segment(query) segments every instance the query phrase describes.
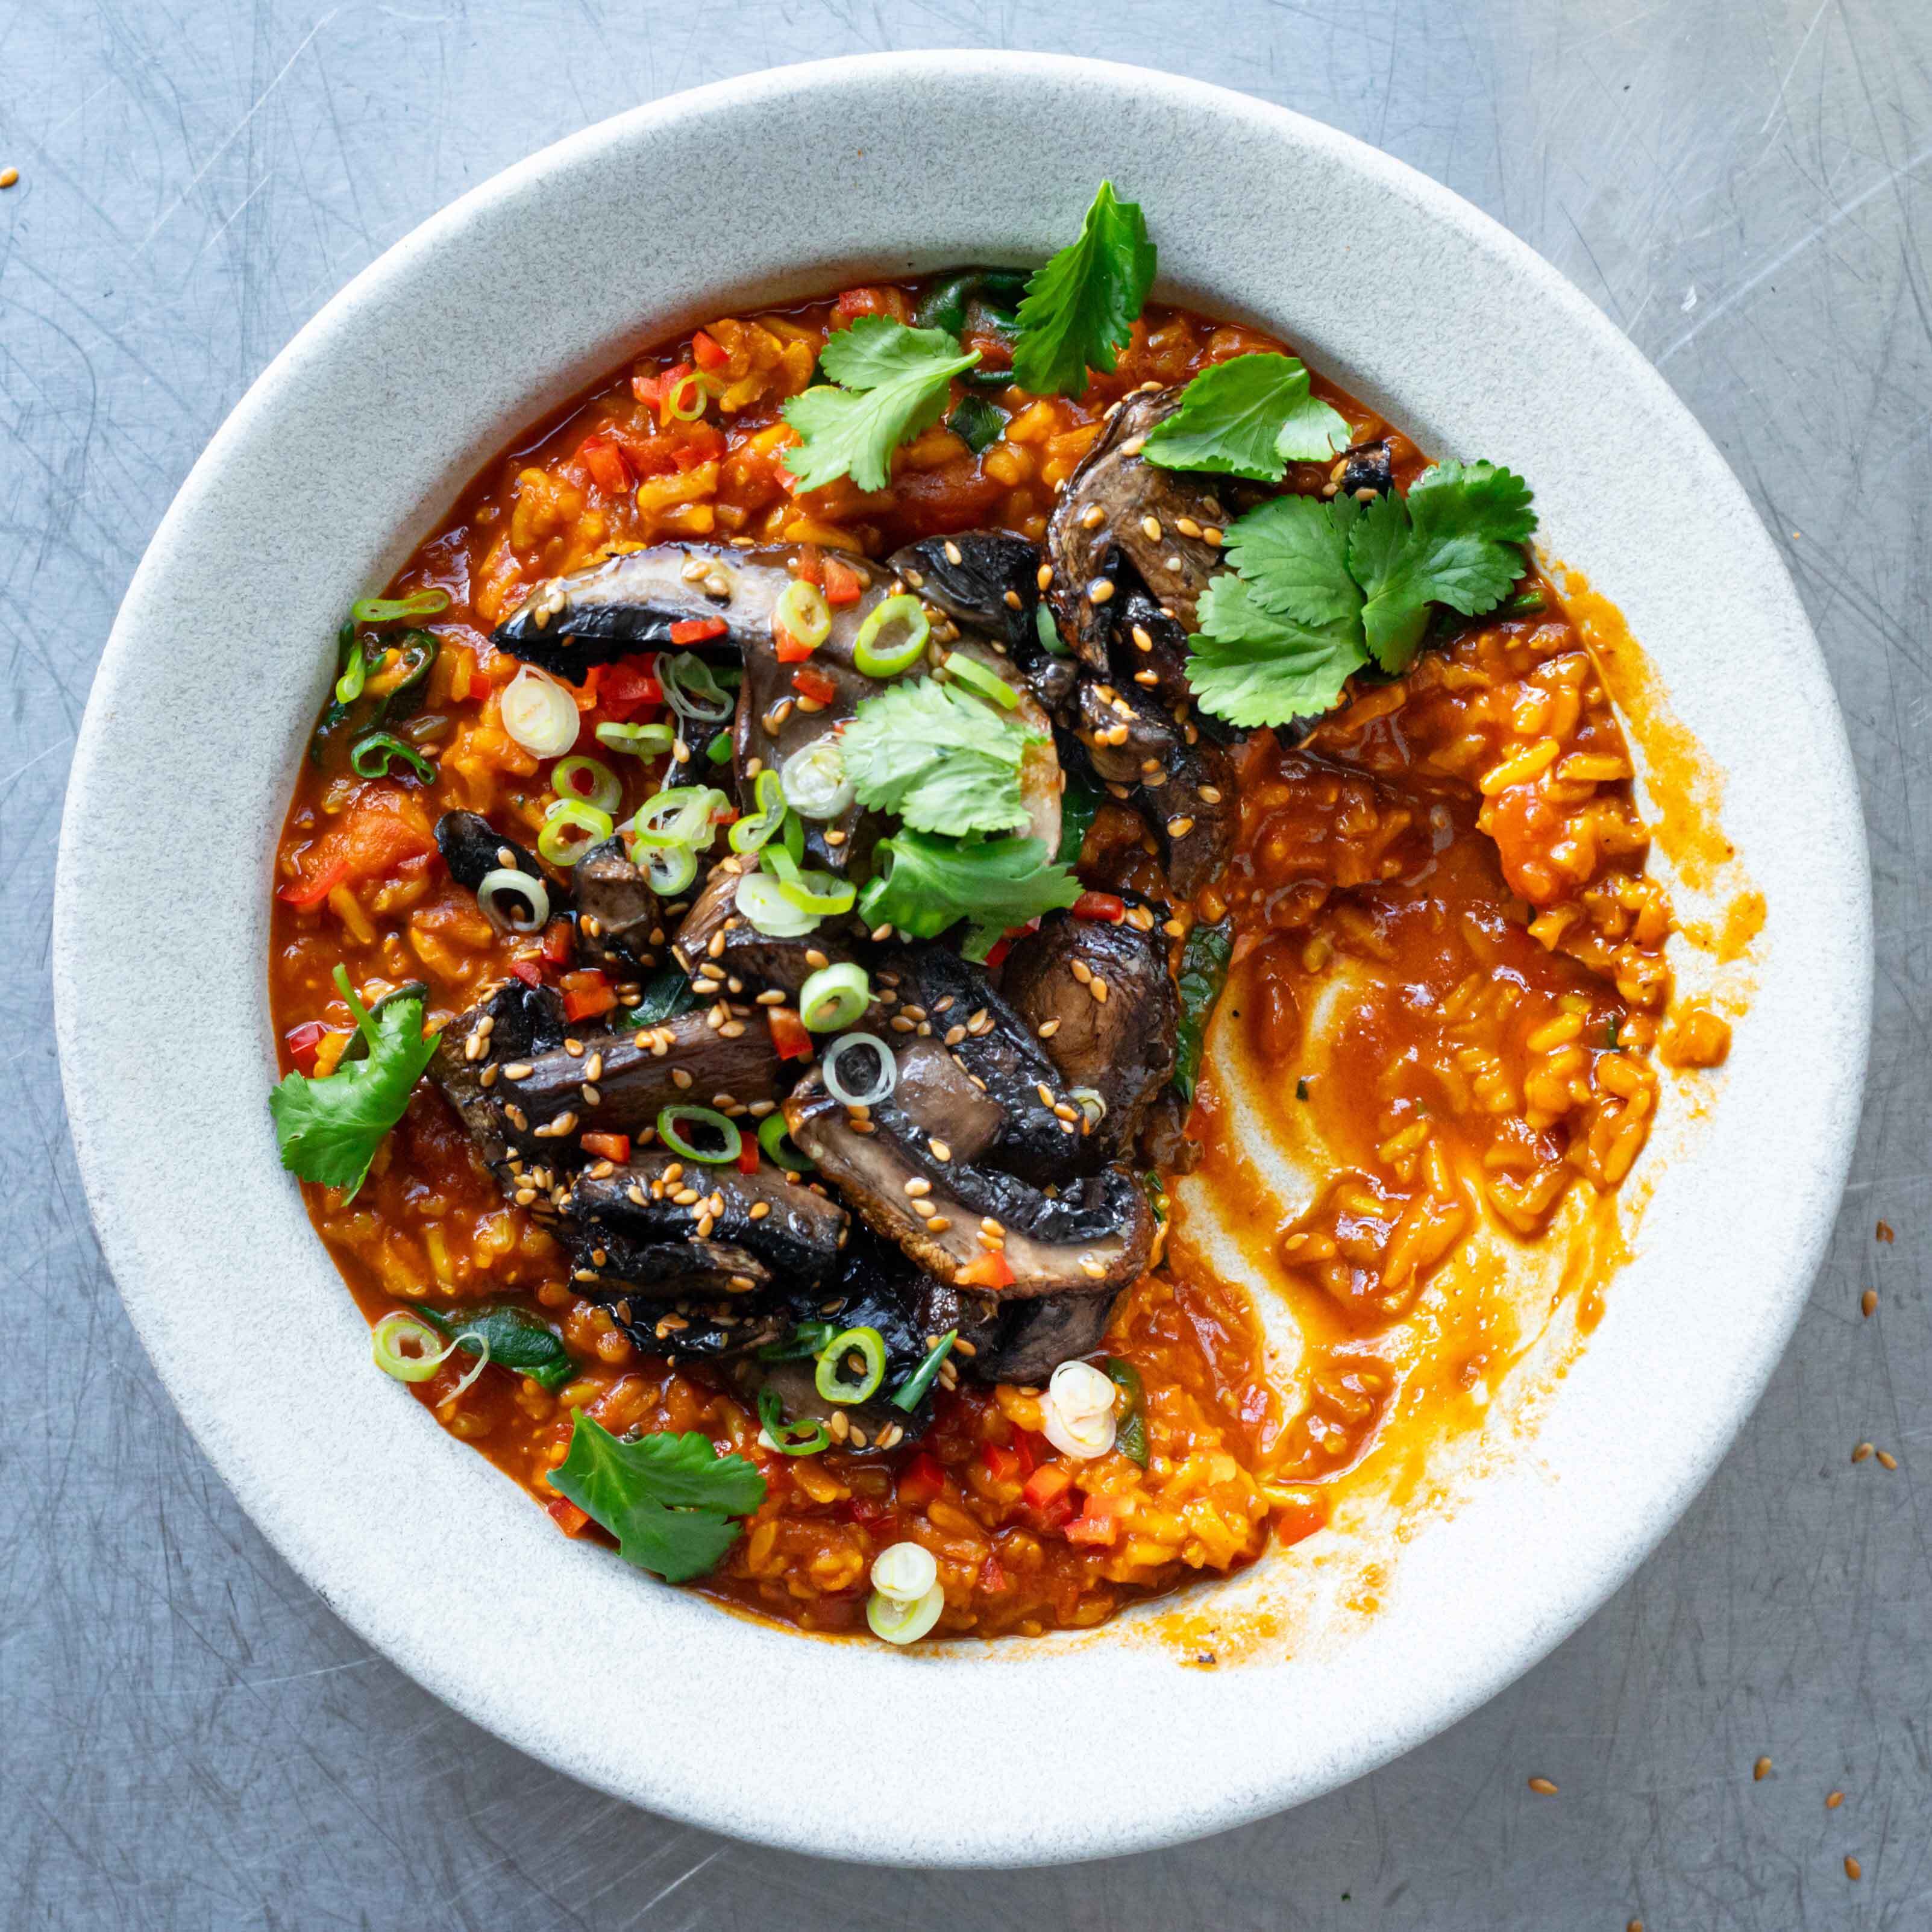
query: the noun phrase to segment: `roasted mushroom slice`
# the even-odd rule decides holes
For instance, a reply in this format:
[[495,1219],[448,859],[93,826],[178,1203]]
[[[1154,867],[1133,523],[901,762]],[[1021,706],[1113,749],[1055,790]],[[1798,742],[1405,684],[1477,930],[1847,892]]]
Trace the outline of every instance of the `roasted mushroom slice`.
[[1093,1354],[1103,1340],[1117,1294],[1057,1294],[1010,1304],[1004,1311],[998,1332],[970,1364],[974,1378],[985,1382],[1044,1383],[1061,1363]]
[[1227,750],[1197,731],[1194,743],[1181,745],[1170,764],[1168,777],[1159,790],[1147,794],[1157,832],[1166,846],[1166,866],[1170,890],[1177,899],[1187,899],[1220,877],[1231,857],[1238,832],[1240,816],[1234,760]]
[[1387,440],[1378,440],[1353,446],[1344,452],[1339,476],[1334,478],[1339,494],[1360,497],[1388,494],[1394,487],[1392,452]]
[[656,895],[626,852],[622,837],[614,836],[585,851],[572,872],[572,882],[580,938],[592,964],[614,967],[625,977],[656,966],[663,940],[661,908]]
[[[1054,914],[1012,948],[1004,969],[1003,992],[1020,1020],[1038,1037],[1068,1088],[1094,1095],[1101,1110],[1092,1138],[1105,1159],[1116,1159],[1132,1144],[1149,1104],[1173,1076],[1179,997],[1168,967],[1166,942],[1144,906],[1130,908],[1148,923]],[[1092,997],[1096,984],[1106,988],[1105,1000]]]
[[561,1046],[567,1030],[562,1000],[556,992],[511,979],[449,1023],[440,1034],[428,1071],[430,1079],[458,1113],[478,1153],[507,1192],[521,1186],[516,1170],[522,1165],[512,1144],[514,1137],[493,1088],[499,1075],[486,1070],[507,1061],[520,1064]]
[[1160,783],[1182,741],[1181,729],[1157,702],[1130,684],[1118,685],[1090,672],[1082,672],[1076,692],[1072,730],[1097,776],[1112,784],[1127,785]]
[[1070,478],[1048,523],[1046,550],[1053,574],[1048,594],[1063,629],[1084,661],[1097,670],[1106,669],[1114,615],[1107,607],[1120,592],[1114,560],[1124,555],[1160,606],[1192,632],[1198,598],[1221,563],[1218,542],[1230,517],[1223,500],[1200,476],[1162,469],[1144,462],[1141,452],[1148,434],[1180,404],[1179,389],[1139,391],[1116,405],[1102,434]]
[[440,851],[453,879],[474,892],[492,871],[519,871],[540,880],[543,872],[535,856],[521,844],[496,832],[483,817],[474,812],[458,810],[445,812],[436,824],[435,836]]
[[734,855],[724,857],[716,865],[671,942],[673,952],[701,998],[733,989],[750,993],[776,989],[795,998],[809,974],[832,963],[853,958],[852,945],[838,922],[827,919],[809,934],[797,937],[772,936],[760,931],[736,906],[738,881],[758,862]]
[[834,1276],[849,1220],[841,1205],[766,1162],[748,1175],[730,1163],[706,1166],[654,1148],[604,1173],[602,1162],[574,1178],[562,1204],[556,1230],[574,1258],[574,1280],[608,1297],[665,1300],[700,1294],[753,1294],[782,1284],[794,1290],[814,1291]]
[[1071,690],[1078,664],[1066,651],[1050,610],[1042,621],[1040,608],[1040,546],[1004,530],[976,530],[922,540],[894,553],[888,563],[898,578],[962,628],[1002,640],[1028,687],[1045,709],[1056,712]]
[[1112,657],[1114,677],[1151,692],[1171,712],[1176,706],[1191,706],[1193,696],[1185,676],[1188,654],[1186,634],[1178,622],[1162,610],[1138,584],[1123,590]]

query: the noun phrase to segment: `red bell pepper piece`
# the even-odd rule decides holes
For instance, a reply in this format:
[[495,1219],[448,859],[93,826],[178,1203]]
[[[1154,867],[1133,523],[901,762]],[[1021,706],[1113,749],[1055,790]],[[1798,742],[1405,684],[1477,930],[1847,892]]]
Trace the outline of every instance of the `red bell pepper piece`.
[[773,629],[775,656],[781,663],[798,663],[808,658],[815,647],[801,641],[781,624],[774,624]]
[[1123,1500],[1111,1496],[1089,1495],[1086,1497],[1084,1510],[1079,1517],[1065,1524],[1064,1534],[1070,1542],[1084,1544],[1111,1546],[1118,1538],[1120,1518],[1127,1507]]
[[586,1153],[621,1164],[628,1161],[632,1141],[627,1133],[586,1132],[580,1135],[580,1143]]
[[829,605],[837,608],[856,602],[862,594],[862,586],[856,572],[837,557],[826,557],[823,565],[824,593]]
[[726,622],[720,617],[680,620],[672,624],[670,635],[672,644],[682,646],[710,640],[724,635],[729,628]]
[[982,1563],[977,1581],[979,1588],[989,1593],[1001,1593],[1010,1587],[1010,1581],[995,1553],[989,1553]]
[[346,860],[339,859],[325,866],[308,880],[297,880],[279,890],[278,896],[298,910],[308,910],[320,904],[346,877],[349,868]]
[[1071,908],[1073,916],[1083,920],[1118,923],[1124,919],[1126,909],[1124,900],[1116,895],[1089,890],[1082,892]]
[[1022,1474],[1019,1456],[1013,1449],[994,1443],[985,1444],[981,1452],[981,1460],[986,1469],[996,1481],[1004,1482],[1013,1480]]
[[521,957],[509,962],[508,970],[529,986],[538,987],[542,984],[543,975],[541,966],[534,958]]
[[944,1472],[935,1457],[928,1451],[922,1450],[915,1454],[898,1479],[897,1496],[901,1508],[919,1509],[943,1493],[945,1483]]
[[700,330],[693,335],[692,349],[693,361],[699,368],[711,371],[724,366],[729,358],[727,352],[704,331]]
[[560,982],[563,989],[566,1017],[572,1021],[594,1017],[609,1010],[616,1004],[616,996],[605,974],[595,968],[564,974]]
[[774,1006],[766,1010],[773,1047],[781,1060],[810,1058],[814,1050],[812,1037],[795,1010]]
[[577,456],[597,485],[607,495],[614,496],[626,494],[632,485],[629,465],[621,448],[607,436],[596,435],[586,438],[579,446]]
[[[802,696],[822,705],[833,703],[838,697],[838,687],[831,678],[816,668],[808,666],[794,673],[792,680],[793,687]],[[785,657],[782,644],[778,652],[782,660]]]
[[581,1532],[590,1520],[587,1514],[566,1498],[557,1496],[546,1504],[547,1511],[567,1535],[575,1537]]
[[1023,1501],[1033,1508],[1043,1509],[1064,1496],[1073,1483],[1073,1473],[1064,1462],[1049,1462],[1036,1468],[1024,1483],[1022,1493]]
[[312,1021],[300,1024],[290,1030],[285,1036],[285,1044],[297,1069],[305,1076],[313,1076],[320,1044],[326,1036],[328,1030],[320,1022]]
[[959,1268],[955,1278],[957,1285],[998,1289],[1011,1285],[1015,1278],[1010,1266],[1002,1253],[988,1250]]
[[736,1163],[738,1172],[747,1175],[756,1174],[760,1165],[760,1148],[754,1135],[741,1132],[740,1148]]
[[1034,1440],[1025,1430],[1015,1424],[1012,1430],[1014,1449],[1019,1459],[1022,1474],[1029,1477],[1034,1473],[1040,1460],[1035,1451]]
[[567,920],[554,920],[545,928],[541,946],[544,958],[552,964],[561,967],[569,964],[574,951],[574,929]]

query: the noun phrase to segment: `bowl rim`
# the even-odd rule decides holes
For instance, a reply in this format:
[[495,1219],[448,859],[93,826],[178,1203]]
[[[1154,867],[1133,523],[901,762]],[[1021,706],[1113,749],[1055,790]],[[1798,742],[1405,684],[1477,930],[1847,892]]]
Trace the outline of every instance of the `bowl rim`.
[[[134,574],[98,673],[76,746],[61,836],[52,939],[56,1029],[73,1136],[90,1210],[132,1321],[197,1441],[279,1552],[358,1633],[466,1715],[570,1774],[674,1816],[764,1843],[896,1863],[1015,1864],[1090,1857],[1152,1846],[1233,1826],[1318,1794],[1407,1750],[1490,1697],[1579,1625],[1635,1569],[1707,1480],[1781,1355],[1828,1237],[1852,1150],[1868,1035],[1872,957],[1863,829],[1848,747],[1817,646],[1783,564],[1721,457],[1661,377],[1607,319],[1529,248],[1448,189],[1348,135],[1247,96],[1154,70],[1064,56],[952,52],[861,56],[756,73],[652,102],[565,138],[470,190],[393,245],[325,305],[262,372],[196,461]],[[166,635],[166,598],[200,524],[244,530],[246,514],[220,500],[244,458],[388,298],[434,260],[460,258],[492,224],[664,136],[884,99],[880,88],[939,93],[1019,88],[1198,121],[1229,144],[1253,142],[1388,204],[1511,284],[1600,362],[1698,476],[1780,650],[1779,668],[1812,724],[1811,806],[1845,880],[1831,908],[1841,944],[1827,957],[1818,1106],[1779,1152],[1792,1170],[1793,1239],[1759,1318],[1726,1362],[1715,1407],[1677,1454],[1640,1481],[1594,1498],[1598,1520],[1572,1525],[1588,1560],[1562,1563],[1508,1638],[1490,1646],[1458,1641],[1444,1652],[1448,1678],[1402,1709],[1381,1708],[1350,1742],[1269,1744],[1250,1732],[1250,1757],[1196,1786],[1131,1807],[1080,1796],[1053,1822],[970,1806],[979,1790],[967,1766],[946,1766],[933,1796],[899,1795],[892,1820],[846,1821],[842,1840],[827,1834],[828,1805],[697,1769],[703,1757],[681,1734],[652,1733],[653,1765],[627,1762],[616,1738],[586,1748],[524,1695],[482,1690],[350,1560],[343,1520],[311,1526],[265,1476],[260,1416],[207,1400],[207,1386],[186,1358],[170,1300],[192,1257],[130,1214],[136,1140],[121,1114],[139,1085],[100,1035],[98,1002],[110,972],[100,955],[130,880],[104,856],[97,836],[118,808],[116,776],[145,728],[130,716],[153,685],[142,655]],[[913,1668],[980,1670],[988,1706],[1011,1717],[1051,1670],[1056,1696],[1081,1702],[1144,1690],[1207,1724],[1249,1723],[1225,1689],[1246,1673],[1172,1673],[1130,1645],[928,1662],[850,1646],[814,1647],[645,1584],[637,1622],[672,1640],[691,1636],[758,1672],[832,1654],[831,1678],[916,1692],[922,1681],[889,1675]],[[530,370],[525,422],[618,357]],[[1308,1662],[1285,1688],[1289,1713],[1333,1705],[1328,1664]],[[587,1600],[609,1593],[570,1546],[554,1566]],[[446,464],[437,514],[482,456],[469,448]],[[1359,392],[1412,425],[1423,410],[1372,381]],[[486,1508],[486,1556],[516,1537],[494,1508]],[[1344,354],[1311,356],[1352,387],[1362,380]],[[692,1684],[718,1691],[717,1666],[694,1653]],[[456,1465],[431,1444],[418,1461],[440,1472]],[[241,1103],[212,1096],[208,1110],[239,1120]],[[394,538],[399,555],[425,525],[421,518]],[[881,258],[902,244],[884,234],[870,252]]]

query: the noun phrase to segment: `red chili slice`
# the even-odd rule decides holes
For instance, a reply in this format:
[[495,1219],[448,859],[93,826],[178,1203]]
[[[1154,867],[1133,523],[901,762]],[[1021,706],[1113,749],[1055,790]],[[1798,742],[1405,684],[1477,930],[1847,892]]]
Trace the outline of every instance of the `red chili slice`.
[[829,704],[835,701],[838,695],[838,688],[832,679],[816,668],[808,666],[794,673],[792,680],[793,686],[801,695],[821,704]]
[[1074,917],[1089,920],[1119,923],[1124,919],[1126,910],[1124,901],[1117,895],[1090,890],[1082,892],[1071,908]]
[[320,1045],[329,1030],[319,1022],[308,1022],[292,1028],[285,1036],[285,1043],[296,1068],[305,1076],[313,1076]]
[[719,618],[706,618],[676,621],[671,626],[670,636],[672,644],[681,646],[707,640],[724,634],[729,627],[725,621]]

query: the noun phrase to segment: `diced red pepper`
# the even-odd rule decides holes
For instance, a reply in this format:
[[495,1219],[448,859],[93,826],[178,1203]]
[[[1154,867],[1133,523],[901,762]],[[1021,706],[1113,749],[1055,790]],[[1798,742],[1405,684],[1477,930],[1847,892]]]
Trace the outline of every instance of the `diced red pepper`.
[[824,580],[825,559],[824,551],[817,544],[806,544],[800,546],[790,566],[791,573],[796,580],[822,589]]
[[510,961],[508,970],[529,986],[538,987],[542,984],[543,976],[541,967],[534,958],[523,957]]
[[692,348],[693,360],[698,368],[709,371],[724,367],[729,359],[728,352],[705,332],[700,330],[693,335]]
[[[793,674],[792,684],[800,694],[820,704],[829,704],[837,700],[838,687],[830,676],[813,667],[808,666]],[[784,654],[782,648],[778,654],[782,658]]]
[[798,663],[808,658],[815,647],[799,640],[781,624],[775,624],[773,628],[775,655],[781,663]]
[[598,707],[603,717],[611,722],[628,722],[640,710],[662,704],[662,688],[656,674],[657,659],[655,653],[626,658],[598,668],[602,674],[598,686]]
[[302,1023],[290,1030],[285,1036],[285,1043],[297,1070],[306,1076],[313,1076],[318,1047],[329,1030],[317,1021]]
[[568,921],[559,920],[551,922],[544,930],[542,945],[542,954],[550,964],[560,967],[568,964],[573,956],[574,940],[574,930]]
[[680,470],[688,471],[704,464],[722,459],[728,446],[724,434],[715,424],[698,422],[680,426],[684,431],[670,452],[673,464]]
[[632,482],[629,466],[622,449],[607,436],[596,435],[586,438],[578,449],[578,458],[601,490],[613,497],[627,493]]
[[979,1588],[989,1593],[1001,1593],[1010,1587],[1010,1582],[996,1554],[990,1553],[983,1561],[977,1581]]
[[916,1454],[898,1479],[897,1493],[900,1507],[920,1509],[944,1492],[945,1478],[942,1467],[931,1452],[922,1450]]
[[616,996],[606,975],[599,970],[590,969],[565,974],[560,982],[563,989],[566,1017],[572,1021],[594,1017],[608,1011],[616,1004]]
[[629,1160],[631,1139],[627,1134],[603,1132],[586,1132],[580,1135],[580,1143],[586,1153],[621,1164]]
[[1089,890],[1082,892],[1071,908],[1073,916],[1078,919],[1118,923],[1124,920],[1126,909],[1124,901],[1117,895]]
[[985,968],[989,972],[997,970],[1011,950],[1012,941],[1003,937],[988,950]]
[[1082,1515],[1066,1524],[1064,1532],[1070,1542],[1092,1545],[1112,1545],[1118,1535],[1120,1516],[1124,1514],[1127,1504],[1122,1500],[1112,1496],[1088,1495]]
[[587,1514],[566,1497],[555,1497],[546,1504],[547,1510],[567,1536],[574,1537],[579,1534],[591,1520]]
[[856,571],[838,557],[826,557],[823,565],[824,592],[827,604],[836,608],[857,602],[862,594],[862,583]]
[[811,1057],[814,1049],[811,1036],[796,1010],[779,1006],[766,1009],[773,1048],[782,1060]]
[[989,1250],[960,1268],[956,1276],[956,1285],[997,1289],[1010,1286],[1016,1277],[1004,1254]]
[[746,1175],[756,1174],[760,1165],[760,1146],[754,1133],[741,1133],[740,1149],[736,1163],[739,1172]]
[[861,316],[881,315],[902,321],[908,320],[906,298],[897,290],[882,286],[862,286],[842,292],[835,306],[832,320],[834,327],[848,326]]
[[647,377],[633,376],[632,386],[634,394],[662,416],[664,399],[683,379],[694,373],[692,364],[681,362],[656,376]]
[[706,640],[724,635],[729,628],[725,620],[719,617],[680,620],[673,623],[670,634],[670,641],[675,645],[682,646]]
[[340,859],[325,866],[310,879],[293,882],[280,890],[278,896],[298,910],[308,910],[320,903],[336,886],[345,880],[349,869],[346,860]]
[[1006,1482],[1016,1480],[1022,1473],[1019,1456],[1014,1450],[998,1444],[988,1443],[981,1450],[981,1460],[988,1472],[996,1481]]
[[1043,1508],[1061,1498],[1072,1485],[1072,1472],[1063,1462],[1049,1462],[1037,1468],[1027,1480],[1022,1490],[1022,1501],[1034,1508]]
[[1035,1440],[1028,1431],[1017,1425],[1013,1425],[1013,1448],[1019,1459],[1022,1474],[1030,1477],[1040,1460],[1035,1447]]

